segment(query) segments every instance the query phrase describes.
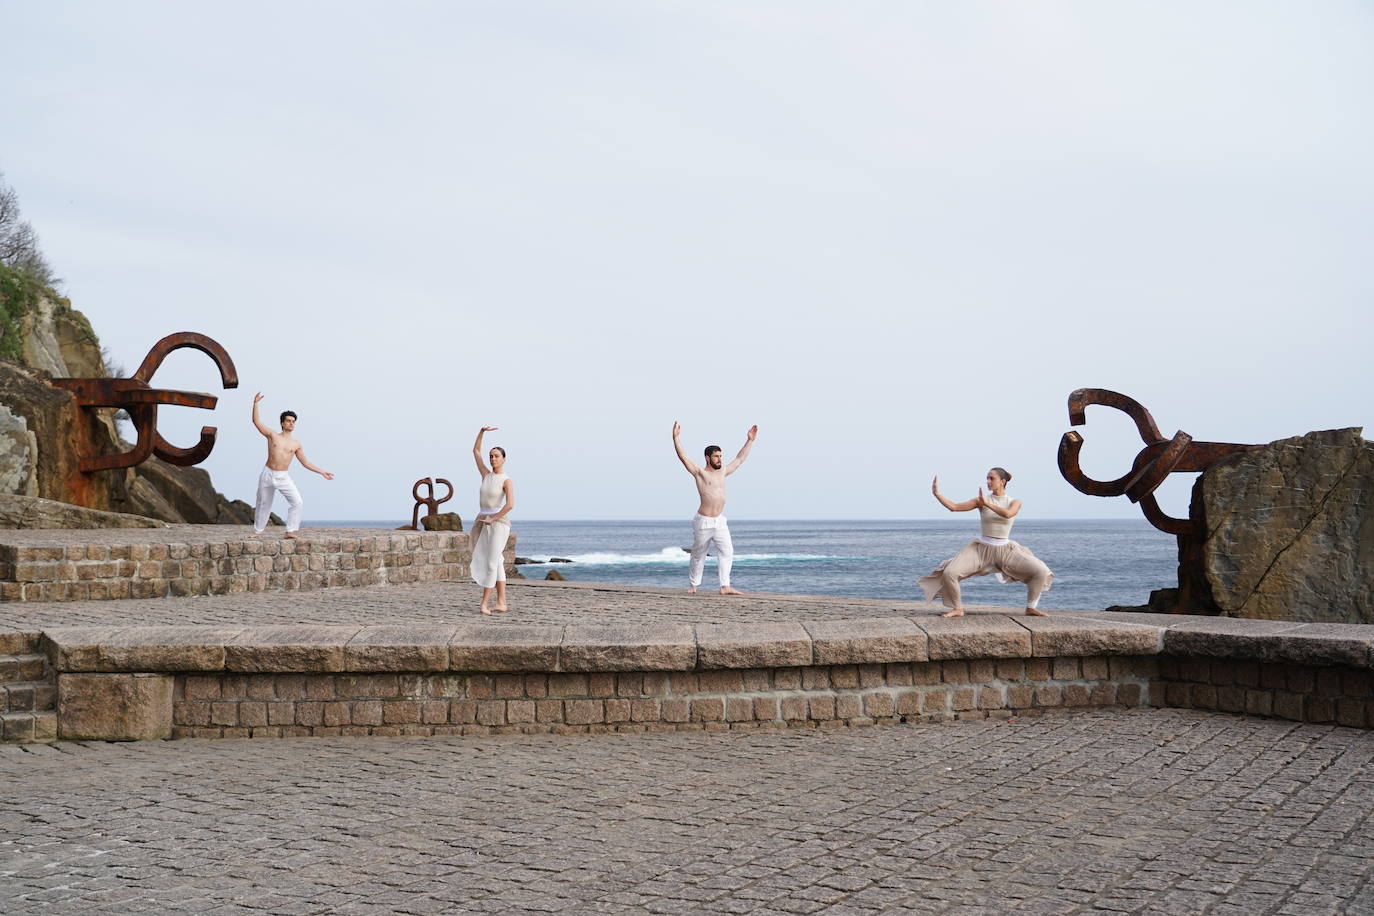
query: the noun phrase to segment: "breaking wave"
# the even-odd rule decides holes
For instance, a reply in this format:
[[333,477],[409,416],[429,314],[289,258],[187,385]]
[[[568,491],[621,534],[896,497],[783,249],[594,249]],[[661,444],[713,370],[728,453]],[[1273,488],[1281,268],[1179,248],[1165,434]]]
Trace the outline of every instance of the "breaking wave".
[[[656,553],[638,554],[604,553],[570,554],[564,557],[579,565],[687,565],[690,555],[683,547],[665,547]],[[825,555],[795,554],[736,554],[733,559],[735,564],[773,562],[778,563],[849,559],[853,558]],[[549,557],[529,557],[530,563],[536,565],[549,563]]]

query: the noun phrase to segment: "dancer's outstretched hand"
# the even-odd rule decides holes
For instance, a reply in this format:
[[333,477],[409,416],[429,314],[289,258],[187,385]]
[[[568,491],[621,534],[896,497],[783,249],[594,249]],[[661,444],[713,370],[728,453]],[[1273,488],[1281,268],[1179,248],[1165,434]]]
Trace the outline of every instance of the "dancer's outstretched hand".
[[674,440],[680,436],[681,426],[678,421],[674,421],[672,433]]
[[483,426],[480,431],[484,433],[488,431],[495,431],[499,429],[498,427],[490,426]]
[[755,441],[758,431],[758,425],[756,424],[751,426],[747,433],[747,439],[751,442]]

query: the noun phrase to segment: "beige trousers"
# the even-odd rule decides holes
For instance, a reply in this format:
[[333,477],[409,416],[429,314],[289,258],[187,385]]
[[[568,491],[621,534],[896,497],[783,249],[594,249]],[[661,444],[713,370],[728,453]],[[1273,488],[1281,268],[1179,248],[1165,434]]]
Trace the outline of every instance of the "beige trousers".
[[1054,575],[1049,568],[1029,550],[1012,540],[1001,546],[992,546],[975,539],[953,557],[943,562],[929,575],[918,580],[927,600],[941,599],[945,607],[954,608],[961,606],[960,581],[967,578],[995,573],[1001,582],[1021,582],[1027,585],[1027,607],[1035,607],[1041,593],[1050,589]]

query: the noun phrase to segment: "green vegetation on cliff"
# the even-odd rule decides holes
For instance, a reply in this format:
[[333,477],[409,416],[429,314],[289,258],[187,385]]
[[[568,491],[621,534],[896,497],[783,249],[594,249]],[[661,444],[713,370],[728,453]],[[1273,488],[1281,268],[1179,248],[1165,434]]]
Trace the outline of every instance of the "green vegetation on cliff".
[[23,343],[22,318],[36,307],[45,290],[40,284],[12,268],[0,265],[0,358],[22,361]]
[[0,358],[23,361],[23,318],[36,309],[40,300],[45,298],[52,303],[54,315],[69,318],[81,336],[98,348],[99,341],[87,318],[71,306],[70,300],[59,296],[55,291],[15,268],[0,265]]

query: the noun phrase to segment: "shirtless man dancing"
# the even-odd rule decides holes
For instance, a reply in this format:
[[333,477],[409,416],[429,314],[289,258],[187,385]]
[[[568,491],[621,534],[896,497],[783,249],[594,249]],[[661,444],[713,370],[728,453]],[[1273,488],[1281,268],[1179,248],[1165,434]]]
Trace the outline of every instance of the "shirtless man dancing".
[[259,478],[255,513],[254,532],[250,537],[261,537],[268,523],[275,494],[281,492],[288,505],[285,539],[296,539],[300,525],[303,503],[295,485],[287,472],[293,457],[297,458],[304,467],[332,481],[335,475],[316,467],[307,460],[300,442],[292,436],[297,417],[293,411],[284,411],[280,416],[281,433],[275,432],[261,422],[259,415],[259,403],[264,397],[262,393],[257,393],[253,400],[252,417],[254,425],[268,440],[267,462]]
[[695,480],[700,495],[700,506],[693,520],[693,543],[689,568],[689,593],[695,594],[702,579],[704,563],[708,548],[714,544],[718,563],[720,595],[738,595],[743,594],[730,586],[730,573],[733,551],[727,520],[722,514],[725,506],[725,478],[736,471],[748,456],[757,434],[758,426],[754,425],[747,431],[747,441],[730,464],[722,467],[722,449],[718,446],[708,446],[704,453],[707,467],[703,468],[696,465],[686,455],[679,440],[681,427],[675,420],[672,433],[674,447],[678,458]]

